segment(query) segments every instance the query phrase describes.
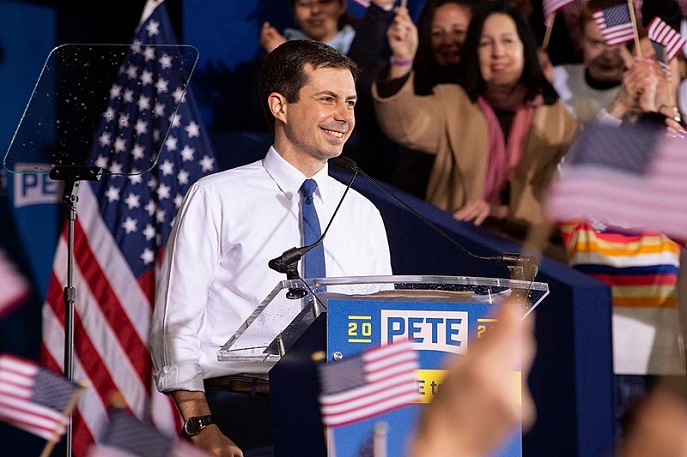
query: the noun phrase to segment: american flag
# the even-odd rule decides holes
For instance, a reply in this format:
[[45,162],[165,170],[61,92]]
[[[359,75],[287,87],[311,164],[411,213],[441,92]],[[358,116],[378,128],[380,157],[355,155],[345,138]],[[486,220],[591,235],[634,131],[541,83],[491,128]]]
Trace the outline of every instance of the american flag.
[[75,398],[81,391],[82,387],[69,381],[65,377],[56,374],[38,366],[35,362],[3,353],[0,357],[0,420],[11,424],[43,438],[49,441],[56,442],[65,434],[67,420],[66,416],[73,405]]
[[625,3],[611,6],[607,8],[595,11],[593,16],[607,44],[610,46],[622,44],[633,40],[635,36],[633,23],[628,4]]
[[544,17],[548,24],[549,19],[553,14],[567,5],[574,2],[574,0],[543,0],[542,4]]
[[332,428],[342,426],[366,419],[402,407],[419,399],[416,371],[419,367],[418,356],[410,340],[403,340],[386,345],[370,348],[343,361],[320,364],[319,369],[321,390],[320,401],[323,423]]
[[366,8],[370,6],[370,0],[354,0],[355,2],[356,3]]
[[148,423],[141,421],[126,411],[115,408],[111,414],[103,434],[99,438],[97,444],[90,446],[87,453],[87,457],[209,457],[209,455],[201,449],[175,437],[164,434]]
[[640,232],[645,229],[653,229],[679,240],[687,238],[687,154],[687,139],[665,133],[664,126],[624,125],[617,127],[589,123],[585,127],[570,153],[558,176],[551,185],[547,207],[547,215],[550,220],[560,222],[583,219],[596,219],[606,224]]
[[660,65],[667,76],[670,72],[670,68],[667,62],[666,57],[666,49],[664,45],[660,43],[653,40],[649,40],[654,50],[656,60]]
[[10,312],[27,299],[30,293],[30,289],[28,281],[24,278],[14,265],[2,250],[0,250],[0,318]]
[[[93,388],[84,393],[73,415],[73,452],[78,457],[83,456],[106,420],[109,394],[116,391],[122,394],[128,408],[139,418],[149,418],[159,429],[177,433],[180,429],[180,415],[170,399],[155,389],[152,377],[152,365],[148,350],[148,335],[154,300],[156,273],[177,210],[187,189],[200,177],[216,170],[214,155],[190,93],[183,95],[192,66],[183,72],[178,59],[176,40],[163,2],[149,0],[141,22],[110,92],[110,99],[94,137],[91,160],[105,171],[100,180],[80,185],[74,234],[74,286],[76,290],[74,325],[74,376],[91,382]],[[43,364],[55,370],[63,370],[65,306],[61,286],[66,283],[67,255],[67,230],[66,226],[57,246],[47,298],[43,310]],[[108,174],[131,170],[147,170],[156,151],[160,151],[156,165],[145,173],[129,176]]]
[[648,34],[648,38],[655,42],[659,43],[665,47],[666,53],[666,57],[665,61],[668,62],[671,60],[680,52],[687,42],[676,30],[671,27],[658,17],[655,17],[650,23],[647,30]]

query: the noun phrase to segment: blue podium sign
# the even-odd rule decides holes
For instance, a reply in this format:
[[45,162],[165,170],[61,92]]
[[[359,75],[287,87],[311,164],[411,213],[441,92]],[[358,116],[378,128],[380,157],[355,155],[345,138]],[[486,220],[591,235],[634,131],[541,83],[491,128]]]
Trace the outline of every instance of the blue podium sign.
[[[329,299],[327,315],[327,360],[331,363],[345,359],[370,347],[389,344],[397,340],[410,338],[419,355],[418,388],[420,399],[417,403],[352,424],[328,430],[329,454],[338,457],[357,457],[361,455],[404,456],[412,437],[421,408],[432,399],[440,387],[446,372],[443,368],[450,357],[460,357],[466,354],[472,342],[488,333],[498,322],[491,317],[498,305],[493,303],[482,303],[471,301],[468,294],[465,301],[444,301],[411,300],[407,298],[381,299],[360,298],[356,299]],[[521,427],[517,427],[512,436],[493,456],[498,457],[522,457],[522,436]],[[520,403],[521,377],[518,362],[514,360],[513,377],[514,392],[513,401]],[[376,448],[384,451],[372,454],[376,443]]]

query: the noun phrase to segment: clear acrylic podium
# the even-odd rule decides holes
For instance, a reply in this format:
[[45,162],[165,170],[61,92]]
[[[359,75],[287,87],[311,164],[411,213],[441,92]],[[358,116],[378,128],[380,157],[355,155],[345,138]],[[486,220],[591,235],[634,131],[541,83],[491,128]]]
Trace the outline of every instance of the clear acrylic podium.
[[[512,298],[518,299],[525,308],[525,316],[532,312],[549,293],[548,285],[540,282],[494,278],[443,276],[367,276],[314,279],[306,281],[308,294],[304,299],[290,299],[286,297],[294,289],[305,288],[302,280],[286,280],[279,282],[252,314],[218,351],[218,361],[230,361],[274,363],[269,373],[275,448],[276,456],[302,455],[326,456],[327,452],[318,402],[319,384],[315,354],[323,354],[327,361],[337,360],[390,337],[380,316],[407,315],[445,316],[454,312],[465,318],[465,332],[479,321],[484,331],[493,319],[484,318],[491,314],[493,306]],[[403,447],[402,439],[389,435],[389,455],[403,457],[394,447]],[[355,448],[358,437],[344,435],[345,439],[337,439],[336,455],[340,457],[350,454],[340,450],[339,445],[348,441]],[[521,456],[521,436],[514,450],[507,450],[498,456]],[[369,330],[360,332],[355,319],[362,314],[367,315],[363,324]],[[412,423],[413,417],[392,417],[396,429],[404,421]],[[439,355],[429,361],[439,369]],[[444,346],[435,353],[446,355]],[[473,311],[482,318],[472,318]]]

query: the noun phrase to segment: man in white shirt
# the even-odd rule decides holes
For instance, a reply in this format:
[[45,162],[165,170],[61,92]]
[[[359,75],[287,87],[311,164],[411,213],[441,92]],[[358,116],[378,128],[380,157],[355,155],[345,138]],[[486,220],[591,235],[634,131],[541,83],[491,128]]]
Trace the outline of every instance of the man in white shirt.
[[[183,416],[191,441],[217,456],[271,455],[271,426],[269,418],[269,399],[265,384],[271,364],[256,362],[217,362],[217,351],[284,276],[268,268],[268,261],[290,248],[306,244],[301,231],[301,201],[299,189],[307,177],[318,182],[313,200],[322,228],[327,225],[345,189],[344,185],[328,176],[327,160],[340,154],[355,125],[354,110],[357,98],[355,88],[356,66],[352,61],[327,45],[315,41],[296,40],[284,43],[267,56],[260,74],[260,95],[264,110],[274,130],[274,143],[263,160],[202,178],[189,191],[180,209],[163,259],[151,332],[151,351],[156,370],[155,377],[158,389],[173,396]],[[327,276],[391,275],[390,255],[384,226],[379,212],[369,200],[351,189],[344,200],[324,240],[324,256]]]

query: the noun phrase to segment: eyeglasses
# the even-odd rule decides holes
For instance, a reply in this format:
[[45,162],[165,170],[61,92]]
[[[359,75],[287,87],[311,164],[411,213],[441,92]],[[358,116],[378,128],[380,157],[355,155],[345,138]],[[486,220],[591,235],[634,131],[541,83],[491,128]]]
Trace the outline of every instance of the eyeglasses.
[[315,6],[319,6],[321,7],[329,5],[339,0],[298,0],[294,3],[296,8],[311,8]]

